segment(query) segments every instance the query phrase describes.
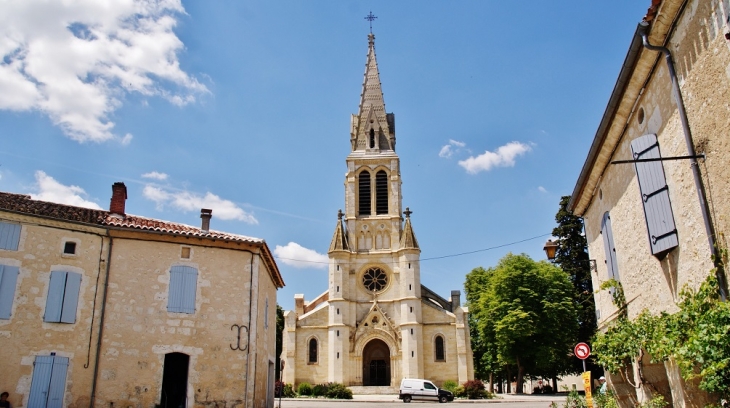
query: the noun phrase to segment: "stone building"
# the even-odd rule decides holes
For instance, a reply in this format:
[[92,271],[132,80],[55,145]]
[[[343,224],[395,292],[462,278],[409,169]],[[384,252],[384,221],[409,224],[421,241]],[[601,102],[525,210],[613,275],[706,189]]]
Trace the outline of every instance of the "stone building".
[[[625,293],[629,318],[634,318],[645,309],[652,313],[675,312],[680,291],[686,286],[695,288],[711,274],[713,242],[726,249],[730,223],[730,192],[728,188],[730,149],[730,45],[728,41],[728,15],[730,8],[727,0],[654,0],[632,40],[624,63],[571,198],[569,209],[585,219],[585,232],[591,257],[599,265],[593,276],[594,289],[610,278],[620,281]],[[631,380],[637,387],[632,386],[619,375],[611,374],[609,380],[622,398],[622,406],[632,406],[632,400],[644,401],[657,391],[675,406],[704,406],[705,396],[694,384],[684,383],[675,364],[653,364],[648,356],[642,361],[644,384],[636,374]],[[604,329],[618,314],[607,290],[595,293],[599,329]],[[667,52],[671,55],[676,76],[671,71],[666,59]],[[664,46],[666,51],[658,51],[650,46]],[[680,92],[673,93],[673,78]],[[694,161],[687,156],[706,155]],[[635,162],[613,164],[614,160]],[[634,161],[645,159],[665,159],[652,161]],[[643,34],[650,47],[644,46]]]
[[33,200],[29,196],[0,192],[0,386],[11,393],[10,399],[16,408],[107,407],[199,407],[218,406],[273,407],[276,291],[285,284],[264,240],[210,230],[211,210],[201,210],[202,228],[125,214],[126,188],[123,183],[114,183],[110,211],[95,210]]
[[[444,299],[420,283],[420,250],[411,222],[411,210],[402,208],[400,164],[396,153],[395,115],[386,112],[375,53],[374,36],[370,34],[364,80],[358,113],[351,118],[350,140],[351,152],[346,158],[345,195],[345,212],[340,211],[329,251],[329,288],[315,299],[305,302],[303,295],[295,295],[295,310],[286,312],[283,351],[285,366],[282,379],[289,384],[339,382],[349,386],[397,386],[402,378],[428,378],[439,384],[447,380],[463,382],[473,378],[473,363],[467,319],[468,310],[460,305],[460,291],[452,291],[450,299]],[[358,392],[393,392],[390,388],[379,389],[357,389]]]

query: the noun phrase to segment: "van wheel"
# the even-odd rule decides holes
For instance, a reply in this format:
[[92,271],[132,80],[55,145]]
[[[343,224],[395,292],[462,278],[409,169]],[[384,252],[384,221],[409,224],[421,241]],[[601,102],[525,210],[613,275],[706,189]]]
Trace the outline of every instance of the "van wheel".
[[410,403],[412,399],[411,396],[407,395],[403,397],[403,402],[406,403]]
[[448,402],[448,400],[446,396],[445,395],[441,395],[440,397],[439,395],[439,401],[440,403],[444,403]]

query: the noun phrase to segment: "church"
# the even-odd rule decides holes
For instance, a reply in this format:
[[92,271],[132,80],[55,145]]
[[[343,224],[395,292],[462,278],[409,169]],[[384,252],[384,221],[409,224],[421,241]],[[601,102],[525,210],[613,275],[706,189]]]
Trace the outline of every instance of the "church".
[[383,387],[387,388],[356,389],[356,392],[391,392],[403,378],[427,378],[440,386],[449,379],[461,383],[473,379],[473,361],[466,307],[461,306],[459,290],[453,290],[447,300],[420,283],[420,248],[412,225],[410,209],[402,205],[400,163],[396,152],[395,115],[386,111],[375,53],[374,36],[371,31],[358,113],[351,117],[350,141],[351,151],[346,160],[345,211],[340,210],[329,250],[328,289],[315,299],[306,302],[303,295],[295,295],[295,310],[285,312],[282,359],[284,363],[282,381],[293,384],[339,382],[351,387]]

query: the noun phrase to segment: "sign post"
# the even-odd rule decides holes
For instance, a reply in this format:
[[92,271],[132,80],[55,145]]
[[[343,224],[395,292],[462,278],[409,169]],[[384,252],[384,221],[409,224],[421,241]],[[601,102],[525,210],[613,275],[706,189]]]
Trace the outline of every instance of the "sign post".
[[583,371],[582,376],[584,383],[584,387],[586,402],[588,407],[591,408],[593,407],[592,400],[592,390],[591,373],[588,371],[586,371],[586,365],[585,361],[590,355],[590,348],[588,344],[582,342],[577,344],[574,348],[574,353],[576,357],[582,360],[583,366]]

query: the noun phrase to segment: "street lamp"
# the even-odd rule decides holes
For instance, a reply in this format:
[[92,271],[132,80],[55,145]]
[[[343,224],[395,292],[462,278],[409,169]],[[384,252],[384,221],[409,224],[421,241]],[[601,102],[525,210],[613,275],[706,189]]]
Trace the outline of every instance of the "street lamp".
[[549,261],[554,261],[556,257],[556,252],[559,245],[557,242],[553,242],[553,241],[549,239],[545,244],[545,245],[543,249],[545,252]]

